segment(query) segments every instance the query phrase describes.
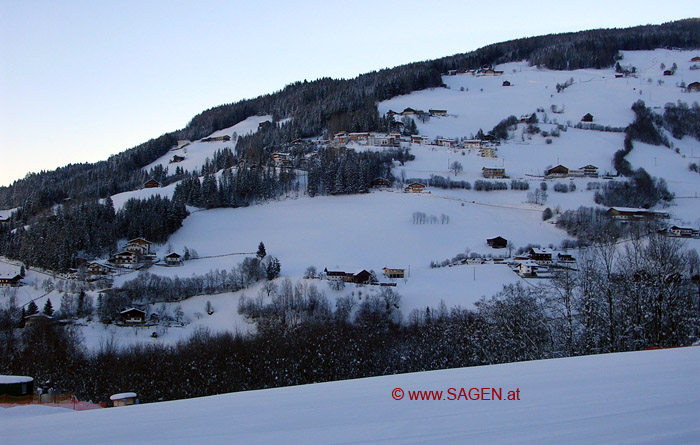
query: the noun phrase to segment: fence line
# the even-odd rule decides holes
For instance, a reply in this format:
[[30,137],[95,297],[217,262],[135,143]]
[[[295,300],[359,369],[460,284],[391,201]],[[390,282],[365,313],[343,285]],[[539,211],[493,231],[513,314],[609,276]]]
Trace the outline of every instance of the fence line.
[[97,409],[106,407],[106,403],[98,404],[78,400],[73,394],[50,394],[36,395],[14,396],[3,394],[0,397],[0,407],[5,408],[9,408],[21,405],[31,405],[35,404],[47,406],[66,408],[78,411]]

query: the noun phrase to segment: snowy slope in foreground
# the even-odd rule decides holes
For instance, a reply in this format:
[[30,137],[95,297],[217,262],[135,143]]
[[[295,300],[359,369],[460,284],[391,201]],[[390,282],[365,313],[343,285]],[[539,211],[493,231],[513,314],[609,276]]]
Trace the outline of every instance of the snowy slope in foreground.
[[[230,394],[203,398],[111,409],[59,414],[42,417],[39,429],[34,418],[4,419],[0,411],[0,427],[8,443],[107,443],[140,442],[173,444],[184,443],[347,443],[351,442],[432,443],[596,443],[606,442],[699,443],[700,425],[697,417],[700,407],[700,347],[615,354],[428,372]],[[408,401],[408,390],[443,390],[462,387],[501,387],[505,391],[520,388],[520,401]],[[402,388],[406,395],[402,401],[394,401],[391,396],[393,388]]]

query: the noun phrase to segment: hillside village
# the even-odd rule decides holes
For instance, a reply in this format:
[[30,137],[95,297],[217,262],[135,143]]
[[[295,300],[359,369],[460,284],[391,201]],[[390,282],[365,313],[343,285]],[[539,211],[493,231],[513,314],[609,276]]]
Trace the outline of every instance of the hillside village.
[[[448,107],[432,108],[452,103],[439,96],[423,98],[424,92],[417,92],[412,105],[403,107],[401,112],[393,111],[394,104],[409,103],[411,95],[391,100],[380,106],[391,127],[389,132],[337,132],[327,137],[293,141],[272,152],[257,168],[274,167],[278,171],[288,171],[304,181],[305,168],[318,161],[318,149],[365,151],[406,151],[416,160],[394,161],[392,178],[376,177],[368,183],[373,193],[402,192],[455,200],[460,206],[491,203],[527,212],[544,210],[541,197],[548,195],[557,213],[576,208],[582,201],[578,193],[590,194],[601,181],[619,181],[610,164],[611,153],[578,150],[574,153],[561,145],[586,145],[584,135],[599,132],[602,137],[617,139],[619,121],[590,106],[590,112],[580,113],[578,122],[561,123],[549,116],[543,103],[529,114],[522,109],[508,131],[509,137],[504,140],[485,133],[480,128],[460,136],[440,137],[432,127],[444,129],[444,124],[459,125],[465,117],[461,108],[454,111]],[[576,268],[576,251],[547,242],[544,247],[522,247],[543,245],[540,237],[510,240],[509,230],[501,230],[470,244],[471,253],[448,260],[435,262],[430,256],[412,267],[428,267],[494,265],[508,265],[514,276],[531,279],[551,277],[553,268]],[[66,278],[115,285],[140,269],[160,275],[163,266],[172,267],[169,276],[189,273],[190,256],[176,235],[172,240],[181,247],[164,249],[143,238],[129,240],[107,258],[81,260]],[[178,167],[195,168],[210,160],[214,151],[234,147],[240,134],[251,134],[271,126],[270,116],[256,116],[230,129],[219,131],[198,141],[179,140],[168,154],[145,169],[174,164]],[[324,278],[362,285],[376,283],[396,285],[396,280],[403,278],[409,290],[408,266],[400,267],[401,260],[393,255],[394,260],[383,263],[358,262],[337,257],[326,265]],[[611,218],[623,221],[664,220],[660,229],[669,236],[693,239],[698,237],[696,222],[684,211],[672,217],[668,211],[651,211],[647,209],[610,206],[605,209]],[[471,71],[452,71],[444,75],[449,88],[451,79],[478,82],[510,72],[510,79],[518,79],[524,67],[516,64],[516,68],[505,67],[499,70],[488,67]],[[111,197],[118,209],[130,196],[172,195],[173,185],[166,185],[151,177],[142,185],[142,190]],[[527,162],[517,161],[510,167],[513,154],[526,146],[541,151],[554,150],[563,163],[551,164],[552,156],[530,156]],[[586,71],[584,76],[623,82],[645,75],[639,72],[621,77],[614,73]],[[208,257],[248,249],[227,249],[218,251],[199,245],[195,237],[186,244],[191,248],[206,252]],[[694,91],[691,83],[672,90],[660,83],[650,85],[682,98]],[[481,196],[484,184],[497,190],[487,194],[512,189],[496,201]],[[328,266],[335,263],[345,264],[354,263],[360,272],[347,273]],[[20,286],[18,275],[0,278],[4,286]],[[694,143],[684,142],[679,145],[683,157]],[[233,170],[257,167],[242,160]],[[528,81],[517,81],[497,86],[516,88]],[[301,264],[289,270],[291,275],[301,276]],[[579,84],[574,83],[558,94],[570,94]],[[155,305],[140,305],[145,314],[155,310]],[[485,182],[478,181],[512,179],[511,183]],[[436,167],[439,159],[447,160],[446,166]],[[467,87],[460,87],[455,94],[466,93]],[[585,126],[592,122],[601,122],[599,127]],[[209,260],[197,258],[197,264],[206,264]],[[514,255],[512,247],[521,248],[522,252]],[[552,117],[561,111],[554,106]],[[678,60],[688,53],[679,52]],[[645,57],[659,57],[654,52]],[[547,183],[554,184],[547,193]],[[389,281],[380,283],[378,276]],[[503,117],[504,111],[494,111]],[[265,240],[264,232],[257,236]],[[578,139],[570,139],[575,132]],[[691,64],[688,73],[694,72]]]
[[[114,396],[109,405],[135,404],[136,394],[145,402],[259,387],[360,377],[379,368],[392,373],[644,348],[692,337],[695,290],[700,281],[692,252],[700,248],[700,215],[697,204],[700,176],[690,166],[700,158],[700,142],[689,134],[676,138],[669,127],[657,127],[669,144],[653,144],[636,139],[626,153],[628,128],[641,113],[630,108],[641,99],[648,111],[663,115],[666,105],[697,102],[695,51],[661,50],[622,53],[620,68],[556,71],[531,66],[526,61],[443,73],[444,87],[417,91],[377,103],[382,131],[340,130],[243,151],[242,146],[290,123],[261,112],[201,138],[169,140],[166,153],[142,168],[138,187],[96,201],[122,223],[115,242],[100,253],[80,251],[67,270],[56,271],[0,257],[0,302],[16,305],[19,333],[47,326],[74,332],[88,352],[81,368],[99,367],[98,357],[109,357],[115,370],[129,362],[130,373],[148,375],[157,360],[169,364],[173,380],[194,365],[181,358],[191,349],[225,352],[236,372],[219,371],[222,378],[197,380],[179,387],[172,381],[160,388],[101,369]],[[124,222],[130,204],[156,198],[178,201],[185,209],[178,226],[158,240]],[[320,362],[318,374],[303,379],[287,369],[257,377],[252,360],[258,350],[284,355],[280,367],[306,360]],[[595,301],[601,312],[573,328],[572,306],[587,304],[588,286],[615,290],[617,320],[607,319],[604,302]],[[632,298],[654,298],[644,288],[662,289],[668,305],[661,313],[633,309]],[[43,226],[34,222],[19,226],[22,208],[0,212],[1,224],[20,235]],[[533,339],[502,348],[504,319]],[[359,343],[373,350],[362,366],[339,366]],[[622,193],[634,180],[649,187],[634,195],[652,194],[653,206]],[[67,200],[47,211],[49,222],[80,205]],[[673,259],[671,268],[662,267],[646,249],[650,243]],[[671,315],[678,314],[680,327],[669,339],[660,331]],[[604,253],[616,259],[608,275],[594,266]],[[633,173],[627,176],[619,173],[621,150]],[[150,212],[144,221],[160,221],[172,215]],[[660,69],[660,62],[677,66],[671,75]],[[77,231],[86,238],[98,235],[86,229]],[[465,342],[464,350],[452,355],[452,348]],[[332,325],[333,335],[326,335],[320,328]],[[401,347],[408,340],[417,354]]]

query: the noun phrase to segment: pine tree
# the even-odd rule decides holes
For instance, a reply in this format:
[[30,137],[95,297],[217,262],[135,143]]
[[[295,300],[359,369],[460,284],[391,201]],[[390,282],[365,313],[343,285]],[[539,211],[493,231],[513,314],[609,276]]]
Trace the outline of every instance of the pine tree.
[[52,316],[54,312],[54,310],[50,299],[47,299],[43,309],[43,313],[48,316]]
[[280,276],[281,269],[281,265],[278,259],[274,257],[270,257],[266,269],[266,276],[268,280],[272,280]]
[[261,241],[258,247],[258,249],[256,255],[259,260],[261,260],[266,256],[266,252],[265,247],[262,241]]
[[38,308],[35,302],[33,300],[27,305],[26,314],[27,315],[31,315],[35,314],[39,312]]

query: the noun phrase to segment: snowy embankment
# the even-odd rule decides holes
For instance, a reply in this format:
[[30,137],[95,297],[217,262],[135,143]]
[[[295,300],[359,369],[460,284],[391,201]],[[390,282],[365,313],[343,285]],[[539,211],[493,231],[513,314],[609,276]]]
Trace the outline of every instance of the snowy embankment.
[[[700,425],[697,418],[700,406],[700,347],[602,355],[407,374],[229,394],[186,400],[110,409],[42,416],[40,429],[36,427],[36,418],[0,417],[3,439],[13,443],[121,443],[128,441],[169,444],[190,443],[354,443],[358,442],[409,443],[693,443],[700,441]],[[487,397],[494,398],[492,388],[501,389],[504,399],[509,391],[519,390],[519,400],[468,400],[459,396],[462,387],[467,398],[477,395],[471,388],[488,388]],[[442,400],[410,400],[411,391],[443,391]],[[403,400],[394,400],[395,387],[403,390]]]

